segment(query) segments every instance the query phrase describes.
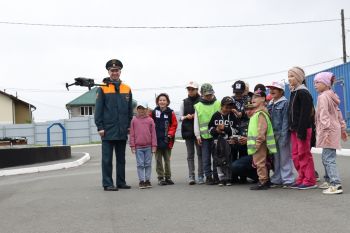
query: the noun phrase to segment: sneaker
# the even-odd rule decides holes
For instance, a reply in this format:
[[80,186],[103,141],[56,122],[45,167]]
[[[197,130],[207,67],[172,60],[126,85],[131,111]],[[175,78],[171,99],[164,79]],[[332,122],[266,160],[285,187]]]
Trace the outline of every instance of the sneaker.
[[292,183],[285,183],[287,184],[283,184],[282,187],[283,189],[287,189],[292,188],[290,187],[294,184]]
[[330,186],[331,185],[327,182],[325,182],[317,187],[320,189],[328,189]]
[[150,188],[152,188],[152,185],[150,181],[148,180],[146,180],[145,183],[145,187]]
[[231,182],[227,182],[226,185],[227,186],[232,186],[232,183]]
[[204,178],[203,177],[199,177],[198,180],[198,184],[201,185],[205,183],[204,180]]
[[165,181],[167,185],[174,185],[174,183],[170,178],[166,178]]
[[219,181],[218,186],[222,187],[223,186],[225,185],[225,182],[223,181]]
[[144,181],[140,181],[139,184],[139,189],[143,189],[147,188]]
[[299,189],[299,186],[302,184],[295,183],[289,186],[291,187],[288,188],[295,189]]
[[188,184],[191,185],[195,185],[196,183],[194,178],[190,178]]
[[260,182],[255,185],[251,187],[250,186],[250,190],[266,190],[270,188],[270,186],[268,182],[266,182],[263,184],[261,184]]
[[317,185],[316,184],[312,185],[306,185],[303,184],[299,185],[298,189],[301,190],[313,189],[317,188]]
[[280,184],[271,183],[270,186],[270,188],[282,188],[283,186],[284,185]]
[[206,177],[206,179],[205,184],[208,185],[214,185],[214,181],[212,177],[210,176]]
[[162,186],[167,185],[167,182],[163,179],[159,179],[158,181],[158,185]]
[[324,190],[323,189],[323,194],[339,194],[343,193],[342,186],[339,184],[335,185],[330,185],[328,189]]

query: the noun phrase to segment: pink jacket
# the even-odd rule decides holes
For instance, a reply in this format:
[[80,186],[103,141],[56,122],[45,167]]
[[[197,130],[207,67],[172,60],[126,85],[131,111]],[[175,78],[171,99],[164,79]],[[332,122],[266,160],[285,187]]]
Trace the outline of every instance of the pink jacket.
[[342,116],[342,114],[338,106],[340,102],[339,97],[335,94],[333,90],[328,90],[319,94],[317,102],[316,115],[316,147],[325,148],[340,149],[341,147],[340,143],[341,137],[341,132],[346,130],[346,126]]
[[153,119],[147,115],[148,116],[142,117],[138,116],[134,116],[131,122],[130,129],[130,141],[129,143],[131,148],[140,148],[151,147],[156,150],[157,144],[157,138],[155,130],[155,125]]

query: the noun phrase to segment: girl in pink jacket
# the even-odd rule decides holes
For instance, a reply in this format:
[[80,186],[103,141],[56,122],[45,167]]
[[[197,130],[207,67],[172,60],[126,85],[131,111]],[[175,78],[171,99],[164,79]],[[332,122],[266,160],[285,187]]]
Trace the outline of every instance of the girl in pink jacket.
[[316,147],[323,148],[322,153],[322,162],[325,168],[325,182],[318,188],[325,189],[322,194],[339,194],[343,192],[339,175],[336,164],[336,150],[341,148],[339,139],[341,138],[345,141],[347,140],[347,136],[345,123],[343,119],[342,114],[338,106],[340,102],[339,98],[331,88],[335,80],[335,76],[330,72],[322,72],[315,75],[314,82],[315,88],[319,94],[317,102],[316,115]]

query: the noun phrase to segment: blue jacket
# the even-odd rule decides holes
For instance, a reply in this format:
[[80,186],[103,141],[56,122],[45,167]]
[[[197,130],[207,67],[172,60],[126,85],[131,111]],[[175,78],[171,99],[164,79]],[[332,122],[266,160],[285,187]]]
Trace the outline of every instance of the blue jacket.
[[130,123],[133,116],[132,99],[132,93],[130,87],[120,81],[118,82],[113,81],[113,82],[109,79],[103,81],[108,82],[108,86],[103,86],[97,90],[96,102],[95,109],[95,122],[98,131],[105,130],[105,135],[101,140],[127,140],[128,128],[130,127]]
[[273,100],[270,101],[267,107],[270,114],[276,141],[278,142],[278,144],[283,146],[290,142],[290,135],[288,119],[288,105],[289,103],[287,99],[283,96],[280,99],[275,102],[273,102]]

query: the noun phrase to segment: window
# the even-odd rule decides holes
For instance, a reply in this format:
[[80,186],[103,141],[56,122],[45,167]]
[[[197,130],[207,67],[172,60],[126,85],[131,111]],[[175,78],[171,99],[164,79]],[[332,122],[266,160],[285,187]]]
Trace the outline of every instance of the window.
[[93,107],[91,106],[81,106],[80,109],[80,115],[83,116],[93,115]]

